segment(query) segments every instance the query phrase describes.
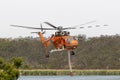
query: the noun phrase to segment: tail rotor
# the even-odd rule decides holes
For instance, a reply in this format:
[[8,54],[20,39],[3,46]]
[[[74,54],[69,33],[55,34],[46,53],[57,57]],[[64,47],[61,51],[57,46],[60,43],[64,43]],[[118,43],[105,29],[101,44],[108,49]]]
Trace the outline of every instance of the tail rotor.
[[[46,33],[46,30],[45,32],[43,28],[41,23],[40,25],[41,29],[40,27],[41,30],[41,33],[44,34]],[[30,32],[33,33],[39,33],[37,32]]]
[[43,30],[42,24],[40,24],[42,34],[45,34],[47,32]]

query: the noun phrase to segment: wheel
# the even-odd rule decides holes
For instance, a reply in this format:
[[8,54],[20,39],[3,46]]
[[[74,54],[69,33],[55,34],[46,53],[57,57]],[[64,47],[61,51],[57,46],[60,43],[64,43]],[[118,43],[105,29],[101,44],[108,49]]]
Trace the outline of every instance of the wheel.
[[48,58],[49,58],[49,54],[46,54],[45,57]]
[[73,51],[69,52],[72,54],[70,55],[75,55],[75,52]]

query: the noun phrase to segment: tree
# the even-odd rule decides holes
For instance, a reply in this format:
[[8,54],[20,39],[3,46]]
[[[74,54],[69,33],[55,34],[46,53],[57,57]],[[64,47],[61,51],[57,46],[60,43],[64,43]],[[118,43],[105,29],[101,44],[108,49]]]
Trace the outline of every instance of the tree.
[[[2,71],[0,71],[0,80],[17,80],[20,74],[18,69],[21,65],[22,61],[22,58],[13,58],[10,60],[14,59],[14,63],[16,64],[10,63],[10,61],[9,61],[5,63],[4,61],[3,66],[2,68],[1,66]],[[2,63],[3,61],[2,57],[1,59],[0,57],[1,61]]]
[[23,59],[22,57],[18,57],[16,58],[14,57],[10,60],[16,68],[18,68],[22,65]]
[[1,56],[0,58],[0,69],[2,69],[4,61],[4,60]]

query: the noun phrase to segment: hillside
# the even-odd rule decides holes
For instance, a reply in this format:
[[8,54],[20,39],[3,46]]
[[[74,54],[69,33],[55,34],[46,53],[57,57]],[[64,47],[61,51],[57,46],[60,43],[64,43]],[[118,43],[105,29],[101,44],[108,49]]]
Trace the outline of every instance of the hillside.
[[[72,64],[74,69],[120,69],[120,37],[119,35],[107,36],[108,35],[104,36],[97,37],[87,38],[84,36],[79,35],[78,37],[79,39],[79,45],[77,49],[75,50],[76,54],[72,56]],[[46,59],[44,54],[45,52],[44,48],[43,48],[41,43],[39,40],[39,38],[26,37],[26,38],[7,39],[0,38],[0,56],[4,58],[7,60],[12,57],[16,56],[23,57],[24,59],[24,66],[23,64],[22,68],[31,68],[38,69],[36,68],[43,69],[66,69],[68,68],[67,53],[68,52],[59,52],[50,54],[50,58]],[[51,46],[49,50],[54,47]]]

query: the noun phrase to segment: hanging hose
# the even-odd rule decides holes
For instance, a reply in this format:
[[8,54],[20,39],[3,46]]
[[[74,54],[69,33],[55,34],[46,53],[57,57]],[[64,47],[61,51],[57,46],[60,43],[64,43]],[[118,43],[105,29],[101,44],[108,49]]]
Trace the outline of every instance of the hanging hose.
[[73,76],[74,75],[72,70],[71,59],[70,51],[68,51],[68,61],[70,72],[70,76]]

